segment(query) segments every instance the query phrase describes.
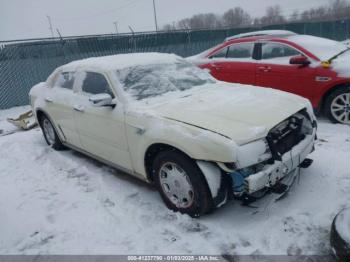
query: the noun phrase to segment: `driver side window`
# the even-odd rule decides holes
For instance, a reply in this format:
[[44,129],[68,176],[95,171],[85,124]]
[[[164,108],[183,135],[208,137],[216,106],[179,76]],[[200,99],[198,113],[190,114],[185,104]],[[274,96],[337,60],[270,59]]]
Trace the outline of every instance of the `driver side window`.
[[294,57],[292,56],[303,55],[295,49],[289,46],[282,44],[278,43],[274,43],[270,42],[272,43],[263,43],[262,46],[262,60],[266,60],[275,59],[275,60],[279,59],[282,61],[286,60],[285,61],[289,63],[289,58]]
[[61,72],[57,77],[56,81],[55,82],[54,86],[60,87],[66,89],[72,90],[73,88],[74,83],[75,79],[75,73],[73,72]]
[[225,47],[221,49],[214,54],[215,55],[210,56],[210,58],[226,58],[227,53],[228,49],[229,48]]
[[85,77],[82,84],[82,91],[85,93],[94,95],[96,94],[100,94],[105,93],[110,94],[113,98],[115,97],[110,87],[106,78],[102,74],[94,72],[85,72]]

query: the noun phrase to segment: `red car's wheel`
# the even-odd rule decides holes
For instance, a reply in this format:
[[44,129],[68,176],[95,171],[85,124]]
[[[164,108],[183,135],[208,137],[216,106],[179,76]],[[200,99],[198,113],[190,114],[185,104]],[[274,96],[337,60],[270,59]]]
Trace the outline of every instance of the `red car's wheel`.
[[336,90],[328,96],[325,106],[325,112],[328,117],[332,122],[346,124],[350,125],[350,86],[347,87],[341,88],[340,88]]

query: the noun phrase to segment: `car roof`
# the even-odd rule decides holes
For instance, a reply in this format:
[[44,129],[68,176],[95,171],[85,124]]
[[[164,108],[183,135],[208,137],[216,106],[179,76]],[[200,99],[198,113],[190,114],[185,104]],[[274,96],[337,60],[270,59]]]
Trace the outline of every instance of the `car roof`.
[[259,30],[261,31],[257,31],[239,34],[226,38],[225,41],[229,41],[243,38],[254,37],[285,37],[295,35],[297,34],[293,32],[285,30]]
[[161,64],[174,63],[180,60],[184,59],[174,54],[154,53],[130,53],[128,54],[122,54],[107,56],[87,58],[88,59],[77,60],[64,65],[59,68],[62,71],[92,70],[93,69],[101,71],[107,71],[118,70],[130,67],[133,67],[141,65],[156,64]]

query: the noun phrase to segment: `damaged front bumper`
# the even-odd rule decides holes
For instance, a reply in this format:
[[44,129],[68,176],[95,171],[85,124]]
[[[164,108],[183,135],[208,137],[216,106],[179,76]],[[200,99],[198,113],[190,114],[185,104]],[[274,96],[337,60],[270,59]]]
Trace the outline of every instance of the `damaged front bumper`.
[[264,192],[268,191],[282,194],[291,186],[301,167],[305,168],[312,164],[312,160],[306,158],[314,149],[314,145],[316,137],[317,125],[315,118],[308,116],[305,110],[302,110],[272,128],[265,139],[256,141],[243,146],[239,150],[237,157],[238,161],[235,169],[228,170],[221,165],[203,161],[196,161],[206,179],[214,201],[215,206],[219,206],[226,202],[226,200],[234,196],[240,198],[245,199],[245,197],[258,198],[264,195]]
[[305,139],[295,146],[288,152],[284,153],[280,161],[275,160],[273,164],[267,164],[263,166],[262,170],[256,173],[250,175],[244,179],[244,188],[242,193],[252,194],[265,188],[270,188],[274,186],[278,183],[284,178],[294,172],[307,157],[314,149],[314,144],[316,133],[315,129],[312,135],[308,135]]
[[289,175],[302,166],[307,168],[313,161],[305,160],[310,153],[314,150],[314,144],[316,137],[317,123],[305,110],[301,110],[287,119],[283,121],[270,130],[266,138],[270,151],[271,157],[268,161],[264,161],[257,164],[233,171],[230,175],[233,181],[233,191],[236,196],[244,195],[251,195],[263,189],[269,188],[273,189],[280,188],[275,191],[281,191],[281,188],[288,188],[288,186],[278,186],[282,179]]

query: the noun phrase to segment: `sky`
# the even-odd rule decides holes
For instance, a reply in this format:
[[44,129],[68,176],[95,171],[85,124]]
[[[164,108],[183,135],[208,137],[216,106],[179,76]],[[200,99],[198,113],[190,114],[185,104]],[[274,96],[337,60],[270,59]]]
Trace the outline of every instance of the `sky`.
[[[25,39],[43,37],[51,37],[47,15],[50,16],[54,33],[57,36],[56,28],[58,28],[62,36],[114,33],[116,32],[114,22],[117,22],[118,32],[130,32],[128,26],[132,27],[134,31],[151,31],[155,30],[155,26],[152,0],[0,0],[0,40],[6,40]],[[211,0],[155,0],[158,20],[158,24],[160,28],[167,23],[171,23],[198,13],[205,13],[210,12],[221,14],[230,8],[238,6],[242,7],[253,16],[262,16],[268,6],[279,4],[282,8],[284,15],[290,15],[293,11],[297,10],[301,11],[313,7],[328,4],[330,0]]]

